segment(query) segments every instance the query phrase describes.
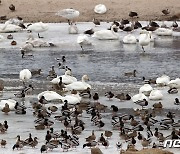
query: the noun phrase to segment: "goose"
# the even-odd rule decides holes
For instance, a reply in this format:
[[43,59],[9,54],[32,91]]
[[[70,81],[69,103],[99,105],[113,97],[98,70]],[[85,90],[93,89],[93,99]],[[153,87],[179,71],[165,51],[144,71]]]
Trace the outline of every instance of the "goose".
[[137,41],[135,36],[131,34],[127,34],[129,35],[124,36],[123,41],[124,44],[136,44]]
[[112,25],[114,26],[111,26],[111,30],[100,30],[95,32],[92,37],[94,37],[100,40],[118,40],[119,38],[119,37],[118,33],[114,32],[114,28],[118,27],[116,25]]
[[105,5],[103,4],[99,4],[94,7],[94,12],[98,14],[102,14],[106,13],[107,9]]
[[74,24],[71,22],[68,28],[69,35],[70,34],[78,34],[78,29],[75,23]]
[[148,84],[144,84],[141,88],[140,86],[139,93],[142,93],[146,95],[147,96],[149,96],[150,92],[153,90],[152,86]]
[[90,85],[84,81],[90,80],[88,79],[90,78],[86,75],[83,75],[82,77],[82,81],[77,81],[72,83],[68,85],[65,85],[66,89],[69,90],[73,90],[73,89],[78,91],[82,91],[87,89],[87,88],[91,89],[91,85]]
[[80,46],[82,50],[83,51],[84,51],[83,46],[84,45],[91,45],[92,44],[88,36],[83,34],[79,35],[77,38],[77,42]]
[[144,47],[145,46],[149,45],[150,41],[150,35],[148,31],[144,30],[142,31],[141,32],[139,37],[139,41],[140,47],[141,45],[144,52],[145,52]]
[[0,27],[0,33],[14,32],[17,32],[23,29],[19,26],[13,24],[9,24],[7,23],[3,25]]
[[144,93],[140,93],[135,95],[131,98],[133,102],[141,101],[145,99],[148,100],[148,97],[143,94]]
[[163,97],[163,95],[161,91],[159,90],[152,90],[149,96],[149,99],[152,100],[161,100]]
[[43,95],[47,101],[56,100],[60,99],[61,101],[63,98],[63,97],[57,93],[53,91],[46,91],[39,93],[37,97],[38,99],[39,100]]
[[7,99],[9,100],[1,100],[0,103],[0,109],[2,110],[6,103],[9,105],[9,109],[11,110],[15,110],[14,109],[16,102],[16,101],[12,99]]
[[39,35],[40,31],[41,32],[47,31],[48,29],[48,25],[42,22],[37,22],[39,23],[35,23],[28,26],[27,29],[29,31],[33,31],[38,33],[38,38],[44,38]]
[[24,69],[20,71],[19,76],[20,80],[24,82],[23,83],[25,86],[25,82],[29,80],[32,76],[32,75],[29,69]]
[[172,80],[168,82],[168,86],[171,88],[180,88],[180,78],[176,78],[175,80]]
[[170,77],[166,75],[162,75],[162,76],[157,78],[156,81],[156,82],[158,86],[164,86],[168,85],[168,84],[170,81]]
[[157,35],[162,36],[172,36],[173,30],[168,28],[158,28],[155,32]]

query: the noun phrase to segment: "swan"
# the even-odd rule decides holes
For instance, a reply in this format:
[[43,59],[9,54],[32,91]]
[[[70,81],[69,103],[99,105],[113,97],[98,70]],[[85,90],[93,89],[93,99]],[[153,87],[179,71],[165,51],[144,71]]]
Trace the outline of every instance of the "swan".
[[94,12],[99,14],[103,14],[107,12],[107,9],[105,5],[103,4],[99,4],[94,7]]
[[68,29],[70,35],[71,34],[78,34],[78,29],[76,25],[77,24],[70,23],[70,25]]
[[77,42],[80,46],[82,50],[84,50],[83,47],[83,45],[91,45],[92,44],[88,36],[83,34],[79,35],[77,38]]
[[23,24],[23,20],[21,20],[17,18],[12,18],[8,20],[4,23],[7,24],[5,23],[10,24],[18,25]]
[[147,96],[149,96],[150,92],[153,90],[152,86],[148,84],[144,84],[141,88],[140,86],[139,93],[142,93],[146,95]]
[[140,101],[144,99],[148,100],[148,97],[143,94],[144,93],[140,93],[135,95],[131,98],[133,102],[135,102]]
[[129,35],[124,36],[123,41],[124,44],[135,44],[137,41],[135,36],[131,34],[127,34]]
[[168,82],[168,86],[171,88],[180,88],[180,78],[176,78],[175,80],[170,80],[172,81]]
[[54,15],[57,15],[65,18],[69,20],[70,19],[72,19],[78,17],[80,15],[79,11],[78,11],[74,9],[70,8],[71,9],[64,9],[59,11]]
[[40,37],[39,33],[42,32],[49,30],[48,29],[48,25],[42,22],[37,22],[39,23],[35,23],[28,26],[27,29],[29,31],[33,31],[38,33],[38,37],[41,38],[43,37]]
[[150,35],[148,31],[144,30],[142,31],[141,32],[139,38],[139,43],[142,47],[143,51],[145,52],[144,47],[145,46],[149,45],[150,41]]
[[172,36],[173,30],[172,29],[164,28],[158,28],[155,32],[157,35],[162,36]]
[[34,46],[30,43],[26,42],[25,44],[20,47],[20,51],[26,51],[24,52],[32,51],[33,47]]
[[60,80],[60,77],[62,77],[62,83],[66,84],[70,84],[77,81],[77,79],[75,77],[71,76],[71,71],[69,70],[67,70],[64,75],[59,76],[50,81],[51,83],[55,84],[59,84]]
[[62,100],[64,98],[62,96],[57,93],[53,91],[46,91],[39,93],[37,97],[38,99],[39,100],[43,95],[47,101],[56,100],[60,100],[58,99]]
[[119,37],[118,33],[114,32],[114,28],[118,27],[115,25],[111,26],[111,29],[109,30],[100,30],[94,33],[92,37],[94,37],[100,40],[115,40],[119,39]]
[[31,72],[29,72],[31,71],[27,69],[23,69],[22,71],[21,69],[19,76],[20,80],[24,81],[23,82],[24,85],[26,80],[27,82],[32,76]]
[[14,109],[16,102],[16,101],[12,99],[7,99],[9,100],[1,100],[0,103],[0,109],[3,109],[6,103],[9,105],[10,110],[14,110]]
[[152,90],[149,96],[149,99],[152,100],[161,100],[163,97],[163,95],[160,90]]
[[67,90],[73,90],[82,91],[87,89],[87,88],[91,89],[91,85],[88,84],[84,81],[89,80],[89,77],[87,75],[83,75],[82,77],[82,81],[77,81],[65,86]]
[[12,24],[5,23],[5,24],[0,27],[0,33],[14,32],[17,32],[23,29],[19,26]]
[[4,39],[4,38],[1,34],[0,36],[0,41],[1,43]]
[[81,98],[78,93],[76,94],[71,94],[64,96],[62,100],[65,101],[63,100],[67,100],[69,104],[75,104],[80,103],[81,99]]
[[170,77],[166,75],[162,75],[162,76],[157,78],[156,80],[156,84],[160,86],[164,86],[168,85],[168,84],[170,81]]

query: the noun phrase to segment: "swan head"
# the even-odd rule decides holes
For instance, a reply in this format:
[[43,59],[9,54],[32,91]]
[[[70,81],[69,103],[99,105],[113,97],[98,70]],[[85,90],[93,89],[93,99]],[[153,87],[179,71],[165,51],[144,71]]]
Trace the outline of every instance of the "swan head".
[[83,75],[82,77],[82,81],[89,81],[90,80],[88,76],[89,75]]

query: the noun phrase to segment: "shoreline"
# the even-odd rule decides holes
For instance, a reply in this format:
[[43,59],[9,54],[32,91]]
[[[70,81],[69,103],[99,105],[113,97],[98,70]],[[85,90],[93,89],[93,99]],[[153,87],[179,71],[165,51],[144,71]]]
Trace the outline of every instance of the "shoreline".
[[[157,21],[166,20],[180,20],[180,8],[177,4],[180,2],[177,0],[168,0],[164,1],[156,0],[156,4],[153,0],[146,1],[142,0],[131,1],[133,0],[122,1],[124,0],[115,1],[117,0],[107,0],[99,1],[101,0],[93,1],[89,0],[85,1],[71,0],[64,1],[54,0],[46,0],[42,2],[41,0],[30,0],[32,1],[24,0],[11,0],[1,1],[0,8],[0,16],[7,16],[7,19],[13,18],[19,16],[23,18],[24,22],[38,22],[40,21],[48,23],[57,23],[66,22],[67,20],[62,17],[56,16],[55,13],[60,10],[67,8],[74,8],[80,12],[80,16],[74,20],[77,22],[87,22],[92,21],[93,18],[97,18],[101,21],[107,22],[115,20],[120,21],[118,20],[125,19],[132,19],[128,15],[130,11],[134,11],[138,13],[139,17],[138,20],[144,21],[147,20],[159,20]],[[96,14],[93,9],[95,5],[100,4],[100,3],[105,4],[107,8],[107,12],[104,14]],[[161,13],[163,9],[170,9],[170,14],[166,16]],[[16,8],[15,11],[9,10],[9,4],[14,4]],[[4,20],[0,20],[0,22],[4,23]]]

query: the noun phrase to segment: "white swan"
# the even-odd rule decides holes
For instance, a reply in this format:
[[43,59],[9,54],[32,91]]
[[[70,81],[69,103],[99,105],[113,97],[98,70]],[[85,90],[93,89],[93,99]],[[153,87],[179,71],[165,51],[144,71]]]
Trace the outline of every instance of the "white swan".
[[62,77],[62,83],[66,84],[70,84],[77,81],[77,79],[75,77],[71,76],[71,71],[69,70],[67,70],[64,75],[59,76],[50,81],[50,82],[54,84],[58,84],[60,81],[60,77]]
[[173,30],[172,29],[164,28],[159,28],[154,32],[158,35],[163,36],[172,36]]
[[24,81],[23,82],[24,84],[24,82],[29,80],[32,76],[31,72],[27,69],[23,69],[22,71],[21,69],[19,76],[20,80]]
[[12,99],[7,99],[9,100],[1,100],[0,103],[0,109],[3,109],[4,108],[6,103],[9,105],[10,110],[14,110],[14,109],[16,102],[16,101]]
[[0,27],[0,33],[14,32],[17,32],[23,29],[19,26],[13,24],[9,24],[7,23],[1,26]]
[[163,95],[160,90],[152,90],[149,96],[149,99],[152,100],[161,100],[163,97]]
[[176,78],[175,80],[171,80],[168,84],[169,87],[172,88],[180,88],[180,78]]
[[77,24],[70,23],[70,26],[68,28],[69,34],[78,34],[78,29],[76,25]]
[[77,81],[65,86],[67,90],[73,90],[82,91],[87,89],[88,88],[92,89],[91,88],[91,85],[88,84],[84,81],[89,80],[89,77],[87,75],[83,75],[82,80],[83,81]]
[[102,14],[106,13],[107,9],[105,5],[103,4],[99,4],[95,6],[94,11],[95,13]]
[[142,31],[141,32],[139,38],[139,43],[142,47],[143,51],[145,52],[144,47],[145,46],[149,45],[150,41],[150,35],[148,31],[144,30]]
[[76,94],[71,94],[65,96],[65,98],[64,96],[62,100],[64,101],[65,100],[69,101],[68,102],[68,103],[73,104],[80,103],[81,99],[81,98],[78,93]]
[[156,80],[156,84],[160,86],[164,86],[168,85],[168,84],[170,81],[170,77],[166,75],[162,75],[162,76],[157,78]]
[[135,36],[131,34],[127,34],[129,35],[124,36],[123,41],[123,43],[128,44],[135,44],[137,41]]
[[31,38],[33,39],[29,39],[25,42],[30,44],[34,47],[49,47],[53,46],[53,43],[50,43],[43,40],[39,38]]
[[146,95],[147,96],[149,96],[150,92],[153,90],[152,86],[148,84],[144,84],[141,88],[140,86],[139,93],[142,93]]
[[1,34],[0,36],[0,41],[1,43],[4,39],[4,38]]
[[148,97],[143,94],[144,93],[140,93],[135,95],[131,98],[133,102],[135,102],[140,101],[144,99],[148,100]]
[[41,38],[39,34],[40,32],[44,32],[48,30],[48,25],[42,22],[37,22],[39,23],[35,23],[33,24],[28,26],[27,29],[29,31],[33,31],[38,33],[38,37]]
[[114,32],[114,28],[118,26],[114,25],[112,27],[111,25],[111,30],[100,30],[95,32],[92,37],[94,37],[100,40],[115,40],[119,39],[119,37],[118,33]]
[[23,24],[23,20],[19,20],[18,18],[12,18],[8,20],[4,23],[7,24],[11,24],[18,25]]
[[83,47],[85,45],[91,45],[92,44],[88,36],[83,34],[80,34],[77,38],[77,42],[80,46],[82,50],[84,50]]
[[56,15],[61,16],[67,19],[72,19],[78,17],[80,15],[79,11],[78,11],[74,9],[64,9],[59,11],[54,15]]
[[62,96],[57,93],[53,91],[46,91],[39,93],[38,96],[37,95],[38,101],[43,95],[47,101],[56,100],[61,100],[64,98]]
[[33,47],[33,45],[32,44],[27,42],[28,43],[26,43],[20,47],[20,50],[23,51],[27,52],[32,51]]

